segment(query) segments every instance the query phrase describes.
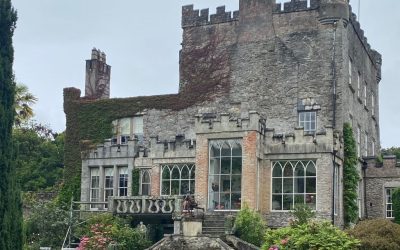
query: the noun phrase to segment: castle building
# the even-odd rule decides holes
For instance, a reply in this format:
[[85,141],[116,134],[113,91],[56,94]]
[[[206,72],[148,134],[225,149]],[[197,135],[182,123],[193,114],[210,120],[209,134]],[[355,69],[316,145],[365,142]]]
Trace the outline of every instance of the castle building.
[[317,212],[318,217],[330,220],[338,226],[343,225],[343,123],[351,123],[356,140],[360,175],[358,204],[360,217],[390,217],[390,189],[400,185],[400,172],[395,159],[385,159],[383,165],[376,164],[375,157],[380,151],[379,116],[379,83],[381,79],[381,55],[371,48],[347,0],[293,0],[279,5],[273,0],[240,0],[239,11],[227,12],[224,7],[218,7],[215,14],[209,15],[209,9],[197,10],[191,5],[182,7],[183,40],[180,55],[180,73],[179,90],[177,94],[116,99],[109,99],[111,67],[106,64],[105,54],[95,49],[86,64],[86,80],[85,97],[80,97],[80,90],[73,88],[64,89],[64,107],[67,122],[66,139],[66,184],[80,179],[80,200],[89,203],[82,208],[88,210],[109,210],[119,214],[170,215],[180,209],[182,196],[188,193],[194,194],[198,203],[210,213],[222,216],[237,211],[246,204],[262,213],[271,227],[285,226],[290,218],[289,212],[295,204],[305,204]]

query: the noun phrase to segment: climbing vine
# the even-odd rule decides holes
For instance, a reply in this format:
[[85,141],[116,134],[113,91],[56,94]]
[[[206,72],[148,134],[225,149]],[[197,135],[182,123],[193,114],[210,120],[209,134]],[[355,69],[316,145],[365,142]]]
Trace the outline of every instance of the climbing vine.
[[136,168],[132,171],[132,196],[137,196],[139,195],[140,181],[140,170]]
[[347,226],[351,223],[357,222],[358,214],[358,209],[357,200],[358,196],[357,191],[358,185],[360,178],[357,169],[357,164],[358,160],[356,150],[356,145],[351,126],[347,123],[345,123],[343,128],[344,148],[344,155],[343,178],[344,188],[343,192],[344,214],[344,219]]
[[395,219],[394,218],[395,223],[400,224],[400,188],[396,188],[398,189],[395,189],[392,195],[393,211],[393,215]]

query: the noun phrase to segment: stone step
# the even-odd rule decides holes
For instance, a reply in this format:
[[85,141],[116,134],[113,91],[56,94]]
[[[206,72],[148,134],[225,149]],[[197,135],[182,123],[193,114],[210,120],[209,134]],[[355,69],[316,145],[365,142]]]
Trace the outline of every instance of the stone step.
[[220,234],[224,234],[225,232],[225,228],[223,227],[203,227],[203,234],[214,234],[212,233]]

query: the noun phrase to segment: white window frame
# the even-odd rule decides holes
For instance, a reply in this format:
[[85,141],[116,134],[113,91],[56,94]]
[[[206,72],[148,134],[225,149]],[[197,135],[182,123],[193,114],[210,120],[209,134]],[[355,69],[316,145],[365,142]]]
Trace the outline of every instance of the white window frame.
[[[89,194],[89,198],[90,202],[100,202],[101,199],[100,194],[100,168],[98,167],[90,167],[89,172],[90,170],[90,175]],[[96,204],[91,204],[90,207],[91,210],[98,210],[99,206]],[[95,187],[93,185],[94,178],[97,179],[96,183],[97,183]],[[97,198],[92,197],[94,196],[93,193],[97,193]]]
[[[208,209],[215,211],[237,211],[241,209],[242,205],[241,201],[243,193],[242,194],[243,184],[242,180],[243,166],[243,154],[242,139],[226,139],[224,140],[211,140],[209,143],[209,164],[208,187]],[[230,166],[229,173],[228,171],[224,172],[222,166],[224,162],[229,162]],[[240,172],[236,172],[239,168],[233,168],[234,162],[238,163],[238,159],[240,161]],[[239,183],[239,191],[232,188],[234,183]],[[224,190],[225,182],[229,180],[229,190]],[[218,155],[211,156],[213,150],[219,151]],[[229,149],[229,155],[227,154],[226,149]],[[240,182],[234,182],[238,180],[239,178]],[[221,153],[225,151],[225,154]]]
[[367,107],[367,84],[365,81],[364,86],[364,106]]
[[[114,167],[104,167],[104,177],[103,188],[103,192],[104,202],[108,202],[108,197],[114,196]],[[107,185],[107,181],[109,181],[110,185]],[[105,206],[107,209],[107,204]]]
[[[133,138],[137,137],[139,143],[143,143],[144,138],[143,133],[144,135],[143,128],[143,117],[141,114],[140,116],[136,116],[132,117],[124,118],[119,119],[112,122],[113,130],[113,136],[111,139],[111,144],[113,145],[122,144],[120,145],[128,144],[128,141],[132,139]],[[121,128],[123,122],[127,122],[127,131],[122,131],[122,126]]]
[[375,96],[373,92],[371,94],[371,113],[373,117],[375,114]]
[[129,176],[128,171],[128,167],[126,166],[122,166],[118,168],[118,196],[123,197],[128,196],[128,180]]
[[[318,202],[317,201],[318,194],[317,185],[318,181],[317,160],[305,160],[277,160],[272,162],[271,173],[271,205],[270,209],[274,212],[284,212],[291,211],[291,209],[284,209],[284,195],[288,196],[292,195],[292,202],[291,207],[293,208],[295,199],[295,195],[304,195],[304,203],[302,204],[307,204],[306,198],[312,199],[310,203],[313,207],[311,208],[316,211]],[[304,167],[304,175],[303,179],[304,183],[303,192],[295,192],[295,179],[301,179],[301,177],[295,177],[295,169],[300,166]],[[307,179],[314,179],[315,183],[315,192],[307,192]],[[292,192],[285,192],[284,189],[285,187],[284,182],[288,179],[292,179]],[[281,209],[277,209],[273,207],[274,201],[274,196],[281,196],[281,201],[280,205]],[[315,169],[315,175],[306,175],[308,166],[313,166]],[[292,176],[284,176],[284,172],[286,167],[292,168]],[[281,177],[274,177],[274,168],[281,168]],[[275,180],[278,185],[281,180],[280,192],[274,192],[274,186]]]
[[[188,163],[184,164],[165,164],[161,165],[160,186],[160,195],[162,196],[177,195],[185,195],[188,193],[182,193],[182,182],[187,182],[189,183],[188,190],[191,194],[194,194],[195,190],[195,177],[196,167],[194,163]],[[173,193],[172,190],[173,186],[173,182],[177,182],[180,184],[179,185],[178,189],[179,193]],[[187,168],[189,172],[189,177],[187,178],[182,178],[182,169]],[[172,176],[176,169],[179,173],[179,178],[175,179],[174,180]],[[164,172],[165,170],[165,173],[169,173],[169,178],[164,178],[163,174]],[[168,187],[168,192],[164,191],[166,187],[167,189]],[[192,176],[192,172],[193,174],[193,179]],[[193,181],[193,185],[191,184]]]
[[357,156],[360,157],[361,157],[361,128],[358,124],[357,129]]
[[392,199],[393,191],[397,188],[391,187],[386,187],[385,190],[385,217],[389,219],[393,219],[394,218],[393,211],[393,203]]
[[348,74],[349,72],[349,82],[348,82],[350,86],[352,83],[352,61],[350,57],[349,59],[349,69],[348,67],[349,71]]
[[[299,127],[303,127],[305,133],[306,132],[315,132],[317,128],[317,115],[316,111],[300,111],[298,117],[299,123]],[[314,124],[314,127],[311,126]]]
[[[149,169],[144,169],[140,171],[140,188],[139,192],[141,195],[145,195],[150,196],[151,194],[151,170]],[[148,186],[148,194],[144,194],[143,191],[143,186],[146,185]],[[147,174],[149,178],[148,182],[144,181],[145,174]]]
[[360,72],[358,72],[357,77],[357,95],[360,99],[361,93],[361,77]]

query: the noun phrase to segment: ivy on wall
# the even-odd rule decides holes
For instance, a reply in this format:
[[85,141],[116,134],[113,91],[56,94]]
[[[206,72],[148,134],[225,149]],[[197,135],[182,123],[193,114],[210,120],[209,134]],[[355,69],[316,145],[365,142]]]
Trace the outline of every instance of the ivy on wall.
[[137,196],[139,195],[140,177],[140,170],[136,168],[132,171],[132,196]]
[[393,214],[395,223],[400,224],[400,188],[396,188],[398,189],[395,189],[392,195],[393,210]]
[[345,123],[343,128],[344,148],[344,155],[343,178],[343,194],[344,216],[344,221],[347,226],[352,223],[356,222],[358,215],[358,209],[357,200],[358,196],[357,191],[360,178],[357,170],[357,166],[358,160],[356,150],[356,143],[353,134],[352,128],[349,123]]

